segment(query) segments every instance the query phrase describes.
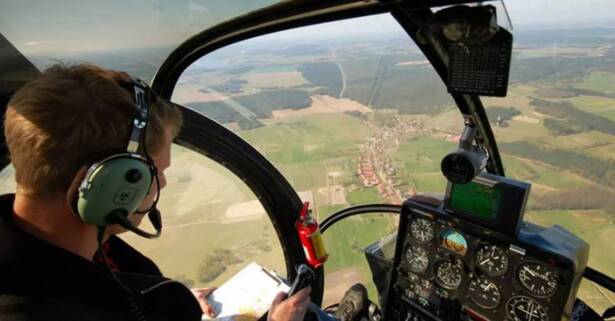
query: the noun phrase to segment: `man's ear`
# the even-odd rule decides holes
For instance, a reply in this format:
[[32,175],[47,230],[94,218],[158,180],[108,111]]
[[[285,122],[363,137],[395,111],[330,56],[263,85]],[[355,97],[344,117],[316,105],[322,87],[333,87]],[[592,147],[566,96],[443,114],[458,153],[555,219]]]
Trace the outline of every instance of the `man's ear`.
[[73,214],[79,216],[76,206],[77,205],[78,189],[82,182],[86,177],[87,172],[89,167],[82,166],[79,170],[73,179],[66,193],[66,201],[69,208]]

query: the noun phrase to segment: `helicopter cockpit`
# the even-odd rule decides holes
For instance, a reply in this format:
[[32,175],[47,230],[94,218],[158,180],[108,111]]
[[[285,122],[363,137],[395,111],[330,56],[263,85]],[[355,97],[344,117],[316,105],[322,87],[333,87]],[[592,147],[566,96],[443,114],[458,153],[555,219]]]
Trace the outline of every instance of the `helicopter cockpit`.
[[[84,7],[84,16],[71,18],[59,4],[44,9],[16,1],[0,12],[0,38],[4,58],[0,63],[0,103],[4,109],[12,93],[55,60],[92,62],[150,80],[154,91],[182,108],[185,123],[173,146],[173,162],[160,203],[165,228],[160,240],[151,242],[129,234],[122,237],[158,263],[165,274],[191,287],[218,286],[253,261],[293,280],[298,280],[297,266],[309,263],[295,224],[309,202],[311,214],[318,220],[328,258],[313,269],[312,302],[323,309],[306,317],[324,320],[322,312],[334,311],[346,290],[356,283],[364,283],[374,308],[361,317],[370,321],[391,320],[555,321],[560,320],[609,320],[615,316],[615,266],[609,237],[615,230],[615,148],[615,46],[615,27],[604,13],[613,5],[602,0],[602,8],[576,8],[571,4],[508,3],[449,0],[427,1],[344,0],[340,1],[169,2],[147,1],[132,5],[114,1]],[[14,190],[8,150],[2,145],[1,192]],[[90,35],[76,32],[87,20],[92,25]],[[114,20],[123,21],[114,29],[105,27]]]

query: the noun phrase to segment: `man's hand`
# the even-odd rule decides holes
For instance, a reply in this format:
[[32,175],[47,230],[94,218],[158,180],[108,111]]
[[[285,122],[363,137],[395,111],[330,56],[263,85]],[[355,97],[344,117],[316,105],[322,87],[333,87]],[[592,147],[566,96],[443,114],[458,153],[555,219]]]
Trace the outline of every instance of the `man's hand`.
[[310,299],[309,295],[311,291],[311,287],[306,287],[287,299],[287,295],[281,291],[274,299],[268,314],[268,321],[303,321]]
[[211,317],[215,317],[215,312],[213,308],[209,303],[207,299],[207,298],[213,291],[217,289],[216,287],[211,287],[209,288],[201,288],[191,289],[192,292],[198,301],[204,314],[206,314]]

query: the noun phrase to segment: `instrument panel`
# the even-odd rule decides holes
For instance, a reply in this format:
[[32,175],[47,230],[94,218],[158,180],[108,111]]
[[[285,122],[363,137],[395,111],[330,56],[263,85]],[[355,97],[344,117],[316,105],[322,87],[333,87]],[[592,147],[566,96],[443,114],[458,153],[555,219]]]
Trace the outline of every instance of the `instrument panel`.
[[394,268],[384,317],[389,320],[417,320],[544,321],[559,321],[570,296],[571,290],[576,289],[572,266],[560,257],[514,239],[460,220],[441,210],[415,207],[411,209],[404,205],[400,222]]

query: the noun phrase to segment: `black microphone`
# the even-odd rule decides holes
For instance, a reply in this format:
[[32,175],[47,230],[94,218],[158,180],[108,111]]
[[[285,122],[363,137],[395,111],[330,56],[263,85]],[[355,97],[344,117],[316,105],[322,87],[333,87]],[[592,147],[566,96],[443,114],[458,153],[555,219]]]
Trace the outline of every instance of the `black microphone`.
[[160,211],[155,207],[148,213],[148,217],[152,225],[156,230],[157,231],[161,231],[162,229],[162,223]]
[[133,232],[136,234],[145,238],[152,239],[158,238],[161,234],[162,230],[162,224],[160,212],[155,206],[148,214],[149,220],[156,230],[156,233],[150,233],[140,229],[132,224],[132,223],[127,217],[126,210],[122,209],[119,209],[112,212],[107,216],[107,222],[111,224],[118,224],[124,228]]

